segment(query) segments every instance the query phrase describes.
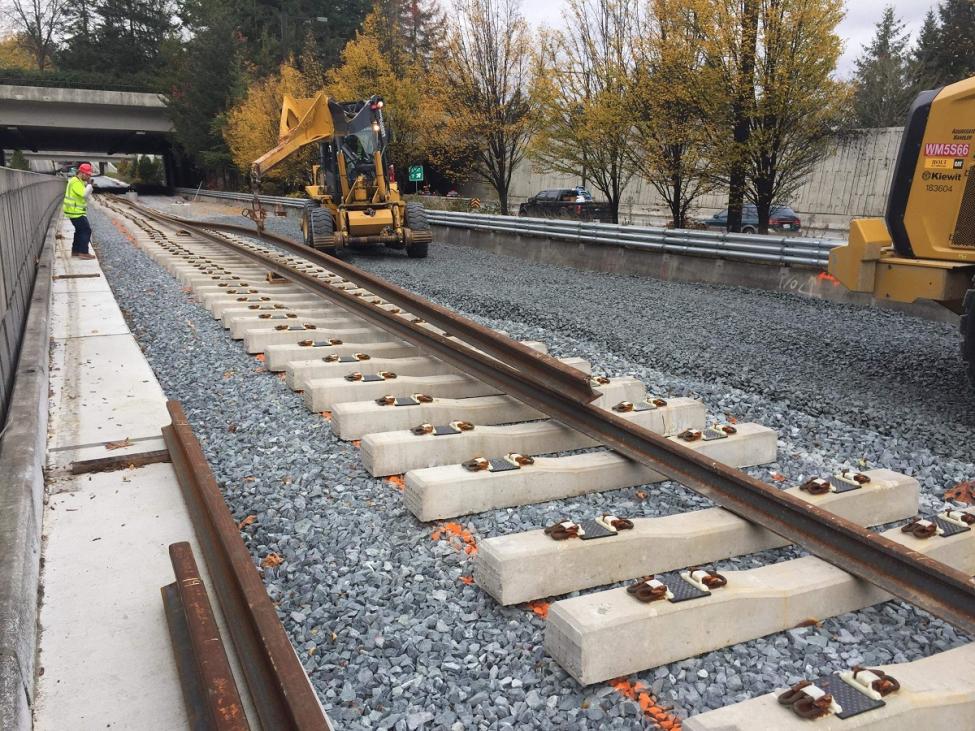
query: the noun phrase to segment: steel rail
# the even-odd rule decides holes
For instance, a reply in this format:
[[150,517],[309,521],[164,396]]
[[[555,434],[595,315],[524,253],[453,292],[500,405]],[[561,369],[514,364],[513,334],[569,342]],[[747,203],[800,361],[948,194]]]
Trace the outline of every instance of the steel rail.
[[[544,353],[539,352],[430,301],[418,298],[411,292],[337,258],[322,253],[284,237],[264,231],[263,238],[292,253],[321,265],[402,308],[486,353],[504,360],[506,364],[537,380],[547,381],[561,388],[578,400],[588,402],[598,397],[587,375]],[[124,202],[148,217],[168,221],[171,225],[200,227],[200,222],[168,215],[128,201]],[[205,228],[253,237],[261,235],[254,229],[246,226],[221,223],[206,223]],[[249,255],[242,247],[238,247],[239,252]],[[286,276],[291,277],[293,270],[289,269]],[[333,292],[334,288],[329,287],[324,291]],[[225,246],[233,242],[221,241]],[[346,296],[345,301],[349,302],[352,298]],[[318,284],[315,278],[307,278]]]
[[267,730],[331,731],[331,727],[287,636],[250,555],[241,538],[239,530],[228,509],[210,467],[179,403],[170,400],[166,405],[173,422],[162,430],[209,573],[261,724]]
[[169,553],[176,581],[161,588],[172,640],[180,671],[180,677],[191,728],[218,731],[249,731],[250,728],[207,592],[189,543],[181,542],[169,545]]
[[[640,463],[696,491],[743,518],[759,524],[842,569],[944,619],[970,635],[975,636],[975,580],[965,574],[815,506],[643,428],[591,403],[583,402],[548,382],[531,379],[495,360],[387,312],[304,273],[274,262],[270,269],[334,300],[341,296],[358,315],[381,324],[391,332],[415,343],[474,377],[496,387],[555,420]],[[211,240],[221,242],[221,238],[205,231],[218,225],[167,217]],[[259,261],[267,259],[243,246],[225,240],[226,245]],[[265,233],[264,238],[276,244],[282,238]],[[309,259],[325,263],[309,249]]]

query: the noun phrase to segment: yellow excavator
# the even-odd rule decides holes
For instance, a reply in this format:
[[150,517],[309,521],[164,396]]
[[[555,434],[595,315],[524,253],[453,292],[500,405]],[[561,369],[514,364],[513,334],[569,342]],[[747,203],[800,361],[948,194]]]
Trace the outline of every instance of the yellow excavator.
[[305,244],[333,255],[341,248],[380,245],[405,250],[410,257],[425,258],[433,236],[423,206],[418,203],[405,203],[400,195],[392,166],[385,166],[384,154],[389,139],[383,116],[384,101],[378,96],[356,102],[336,102],[323,91],[310,98],[284,96],[277,145],[252,163],[251,180],[254,197],[253,209],[244,212],[262,228],[265,216],[258,195],[263,174],[309,144],[318,144],[318,163],[312,166],[313,184],[304,188],[312,202],[304,209],[302,221]]
[[872,293],[875,298],[909,303],[922,299],[934,300],[960,315],[962,351],[970,381],[975,384],[975,196],[975,76],[936,90],[920,92],[910,108],[894,170],[884,218],[852,220],[848,244],[830,251],[829,272],[851,291]]

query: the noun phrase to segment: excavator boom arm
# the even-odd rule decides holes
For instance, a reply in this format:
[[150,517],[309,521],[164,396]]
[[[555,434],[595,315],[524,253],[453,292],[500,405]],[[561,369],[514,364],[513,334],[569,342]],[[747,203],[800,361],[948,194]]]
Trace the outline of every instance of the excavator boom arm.
[[329,105],[329,99],[324,92],[319,92],[312,98],[298,99],[285,95],[283,101],[278,144],[252,163],[251,174],[252,179],[258,181],[268,171],[304,146],[332,137],[336,131]]

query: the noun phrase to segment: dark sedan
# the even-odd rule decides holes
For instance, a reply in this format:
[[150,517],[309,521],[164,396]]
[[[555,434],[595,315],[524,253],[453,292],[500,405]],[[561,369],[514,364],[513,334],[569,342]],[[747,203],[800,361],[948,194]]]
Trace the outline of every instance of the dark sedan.
[[[770,212],[769,225],[769,230],[784,233],[798,233],[801,228],[801,222],[795,211],[789,206],[773,206]],[[752,204],[746,204],[743,208],[741,233],[753,234],[758,232],[759,226],[757,207]],[[727,230],[728,209],[726,209],[703,221],[709,229]]]

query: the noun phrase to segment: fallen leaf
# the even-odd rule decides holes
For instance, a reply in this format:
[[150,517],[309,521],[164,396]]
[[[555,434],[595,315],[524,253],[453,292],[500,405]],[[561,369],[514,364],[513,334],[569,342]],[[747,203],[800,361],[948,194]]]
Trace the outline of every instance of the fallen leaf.
[[975,504],[975,480],[961,482],[950,488],[945,493],[945,499],[968,504]]
[[739,420],[735,417],[731,415],[726,414],[726,419],[727,423],[732,424],[737,424]]
[[132,446],[132,443],[129,438],[130,437],[126,437],[122,440],[110,442],[105,444],[106,449],[111,450],[126,448]]
[[804,627],[817,627],[821,626],[821,621],[814,618],[808,618],[803,620],[796,625],[797,628]]
[[256,515],[248,515],[238,523],[238,530],[242,529],[246,526],[253,524],[256,520]]
[[393,475],[386,478],[396,489],[402,492],[405,488],[405,481],[403,475]]
[[642,500],[647,498],[647,493],[643,491],[637,491],[635,494],[637,498],[641,499]]
[[658,727],[672,731],[680,730],[680,722],[677,717],[669,713],[672,707],[663,707],[659,706],[645,684],[641,681],[631,682],[624,678],[618,678],[608,682],[620,695],[637,703],[645,715],[654,719]]
[[269,553],[261,562],[261,566],[265,568],[270,568],[280,566],[285,560],[276,553]]
[[238,429],[238,425],[235,423],[229,423],[227,427],[227,431],[230,433],[236,433]]

